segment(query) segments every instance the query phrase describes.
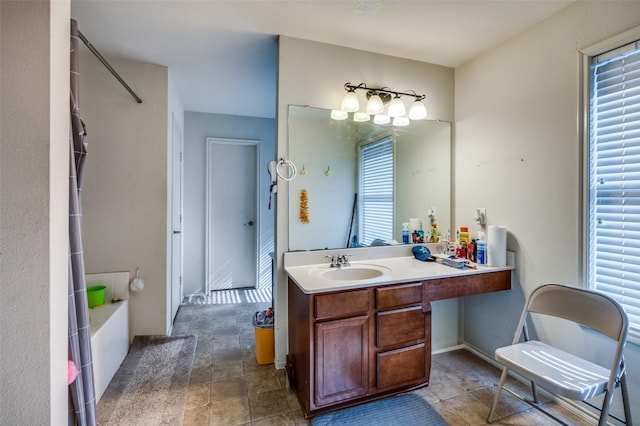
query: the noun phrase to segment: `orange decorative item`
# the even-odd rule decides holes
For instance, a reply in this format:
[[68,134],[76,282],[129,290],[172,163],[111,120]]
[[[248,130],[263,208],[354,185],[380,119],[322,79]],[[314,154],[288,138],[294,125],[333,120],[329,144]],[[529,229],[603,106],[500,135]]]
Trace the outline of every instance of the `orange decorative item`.
[[302,223],[308,223],[310,222],[309,218],[308,205],[308,195],[306,190],[302,189],[300,193],[300,211],[299,218]]

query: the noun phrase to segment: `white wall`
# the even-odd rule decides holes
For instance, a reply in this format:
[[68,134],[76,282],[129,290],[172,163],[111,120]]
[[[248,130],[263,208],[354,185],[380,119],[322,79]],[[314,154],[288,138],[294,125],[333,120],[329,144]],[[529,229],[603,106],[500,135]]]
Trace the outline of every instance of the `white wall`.
[[0,244],[2,251],[2,266],[0,272],[0,424],[67,424],[67,314],[69,103],[69,50],[70,6],[68,1],[0,2],[0,94]]
[[[395,90],[411,89],[427,95],[427,107],[431,118],[452,121],[454,117],[454,71],[450,68],[335,46],[281,36],[279,40],[279,60],[277,128],[278,132],[277,157],[288,158],[287,125],[288,105],[307,105],[315,107],[332,109],[339,105],[345,93],[343,87],[346,81],[356,84],[361,82],[380,87],[385,86]],[[287,316],[286,275],[283,269],[283,253],[288,250],[288,228],[289,214],[288,185],[280,179],[277,200],[278,204],[276,223],[277,284],[275,290],[276,334],[276,367],[283,368],[288,345],[287,328]],[[456,300],[433,303],[433,335],[434,349],[458,343],[457,304]]]
[[275,159],[275,120],[271,119],[192,112],[186,112],[184,132],[184,216],[183,227],[184,249],[184,296],[204,293],[205,267],[205,244],[206,234],[205,213],[206,199],[205,195],[206,179],[206,137],[261,140],[258,166],[259,188],[259,202],[258,209],[260,214],[259,229],[259,282],[271,282],[271,258],[268,254],[273,251],[274,231],[274,200],[271,211],[267,209],[270,183],[267,171],[267,161]]
[[166,67],[107,57],[108,61],[143,101],[140,105],[130,95],[96,58],[82,44],[80,67],[80,111],[87,126],[88,140],[88,151],[82,202],[84,215],[83,233],[86,273],[129,271],[133,277],[138,267],[145,282],[144,291],[130,295],[129,303],[130,321],[130,335],[163,335],[167,333],[167,184],[168,98],[168,73]]
[[[490,356],[496,347],[510,342],[525,296],[541,284],[551,282],[580,285],[580,225],[581,209],[580,146],[577,134],[579,79],[577,51],[640,24],[640,2],[577,2],[495,49],[456,69],[456,100],[455,213],[458,226],[468,224],[475,207],[486,207],[488,224],[506,225],[509,229],[508,248],[516,252],[519,285],[510,292],[467,298],[464,310],[464,340]],[[599,346],[585,347],[584,339],[588,334],[583,330],[569,335],[540,325],[539,330],[558,342],[582,349],[586,355],[599,357]],[[638,400],[640,393],[640,348],[634,344],[628,344],[626,351],[631,400]],[[632,407],[636,418],[640,417],[638,405]],[[462,182],[478,182],[473,186]]]

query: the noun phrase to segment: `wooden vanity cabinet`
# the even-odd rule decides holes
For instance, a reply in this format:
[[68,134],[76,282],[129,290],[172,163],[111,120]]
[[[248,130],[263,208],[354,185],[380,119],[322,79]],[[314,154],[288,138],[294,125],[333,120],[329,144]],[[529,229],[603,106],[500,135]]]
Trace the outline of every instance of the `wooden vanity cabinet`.
[[362,402],[371,399],[426,385],[430,367],[430,309],[423,309],[423,283],[384,286],[311,295],[304,294],[295,283],[289,280],[289,353],[287,357],[287,372],[290,384],[297,394],[306,416]]
[[323,293],[305,294],[290,277],[288,284],[288,317],[289,351],[286,361],[286,370],[290,385],[295,392],[306,417],[407,391],[428,385],[431,363],[431,301],[511,289],[511,270],[493,272],[405,283],[399,283]]

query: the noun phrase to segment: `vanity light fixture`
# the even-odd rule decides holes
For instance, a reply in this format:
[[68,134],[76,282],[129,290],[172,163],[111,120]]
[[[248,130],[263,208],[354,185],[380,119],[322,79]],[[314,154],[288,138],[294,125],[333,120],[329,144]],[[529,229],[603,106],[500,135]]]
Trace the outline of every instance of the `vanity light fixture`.
[[[427,114],[426,109],[422,101],[427,97],[424,95],[418,95],[415,91],[411,90],[403,92],[394,91],[386,87],[376,88],[368,87],[364,82],[357,85],[346,82],[344,88],[347,92],[343,99],[340,110],[331,110],[331,118],[335,120],[343,120],[347,118],[350,112],[354,113],[353,120],[357,122],[369,121],[371,116],[374,116],[374,123],[379,124],[388,124],[393,117],[394,125],[405,126],[409,124],[409,120],[420,120],[426,118]],[[366,91],[367,103],[364,111],[360,111],[360,102],[357,95],[357,90],[362,90]],[[414,97],[414,100],[407,116],[406,107],[402,98],[404,96]],[[385,114],[385,104],[389,105]]]
[[359,110],[359,101],[357,96],[355,92],[355,87],[349,87],[347,93],[343,99],[341,106],[341,109],[346,112],[355,112]]
[[392,100],[388,108],[388,115],[393,118],[398,117],[404,116],[406,113],[406,109],[404,103],[398,94]]
[[422,102],[417,100],[415,101],[414,101],[410,108],[409,113],[409,119],[414,120],[421,120],[426,118],[427,117],[427,113],[426,108]]
[[384,104],[382,99],[379,94],[374,92],[369,98],[367,103],[366,112],[369,114],[382,114],[384,111]]

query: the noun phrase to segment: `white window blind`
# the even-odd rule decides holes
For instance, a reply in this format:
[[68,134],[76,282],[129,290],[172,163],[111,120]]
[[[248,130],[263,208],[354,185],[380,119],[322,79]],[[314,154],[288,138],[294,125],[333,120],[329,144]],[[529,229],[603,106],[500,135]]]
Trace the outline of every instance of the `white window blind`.
[[640,342],[640,51],[636,42],[592,58],[591,75],[590,129],[589,150],[589,203],[588,276],[590,287],[609,294],[623,305],[631,321],[630,338],[636,342]]
[[387,242],[393,239],[393,223],[394,211],[393,207],[394,171],[394,160],[393,137],[389,136],[382,139],[372,142],[359,145],[359,192],[358,213],[359,240],[360,244],[368,246],[374,239],[380,239]]

